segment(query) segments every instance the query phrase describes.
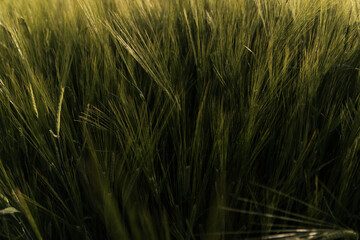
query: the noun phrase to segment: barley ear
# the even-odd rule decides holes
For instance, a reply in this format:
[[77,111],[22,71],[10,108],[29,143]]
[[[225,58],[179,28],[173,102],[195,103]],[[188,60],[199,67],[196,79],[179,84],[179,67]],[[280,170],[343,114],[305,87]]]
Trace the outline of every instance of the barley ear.
[[32,86],[30,83],[29,88],[31,97],[32,105],[36,116],[38,119],[38,111],[37,106],[35,100],[34,94],[33,91]]
[[56,133],[57,137],[59,137],[60,127],[61,110],[62,103],[65,89],[63,86],[61,89],[59,102],[57,114],[56,123]]

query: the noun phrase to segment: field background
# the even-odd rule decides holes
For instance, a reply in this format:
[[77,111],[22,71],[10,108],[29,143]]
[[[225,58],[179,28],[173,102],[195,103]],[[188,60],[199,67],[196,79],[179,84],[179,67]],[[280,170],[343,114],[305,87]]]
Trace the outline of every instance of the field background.
[[143,239],[357,239],[360,225],[360,20],[360,0],[82,0],[1,0],[0,8],[0,239]]

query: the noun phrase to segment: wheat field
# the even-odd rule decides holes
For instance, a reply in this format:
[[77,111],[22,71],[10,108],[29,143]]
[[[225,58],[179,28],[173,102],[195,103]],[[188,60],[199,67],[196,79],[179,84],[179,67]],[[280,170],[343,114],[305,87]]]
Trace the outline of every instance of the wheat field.
[[0,239],[140,239],[206,239],[359,239],[360,223],[360,0],[59,0],[1,0],[0,8]]

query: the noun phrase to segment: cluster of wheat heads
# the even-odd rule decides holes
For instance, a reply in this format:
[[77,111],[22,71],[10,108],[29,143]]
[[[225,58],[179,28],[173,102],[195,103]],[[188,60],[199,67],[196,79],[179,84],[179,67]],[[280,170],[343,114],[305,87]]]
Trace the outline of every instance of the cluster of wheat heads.
[[359,226],[360,177],[359,173],[360,88],[359,75],[360,53],[360,2],[356,0],[223,0],[53,0],[17,1],[3,0],[0,4],[0,189],[0,238],[13,239],[212,239],[254,238],[275,239],[357,239]]

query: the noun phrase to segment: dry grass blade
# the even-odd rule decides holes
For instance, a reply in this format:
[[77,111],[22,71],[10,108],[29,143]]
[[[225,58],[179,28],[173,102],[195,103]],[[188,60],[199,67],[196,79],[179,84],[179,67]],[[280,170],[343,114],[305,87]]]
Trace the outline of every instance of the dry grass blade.
[[19,211],[13,207],[7,207],[7,208],[0,210],[0,215],[6,215],[10,214],[19,213]]

